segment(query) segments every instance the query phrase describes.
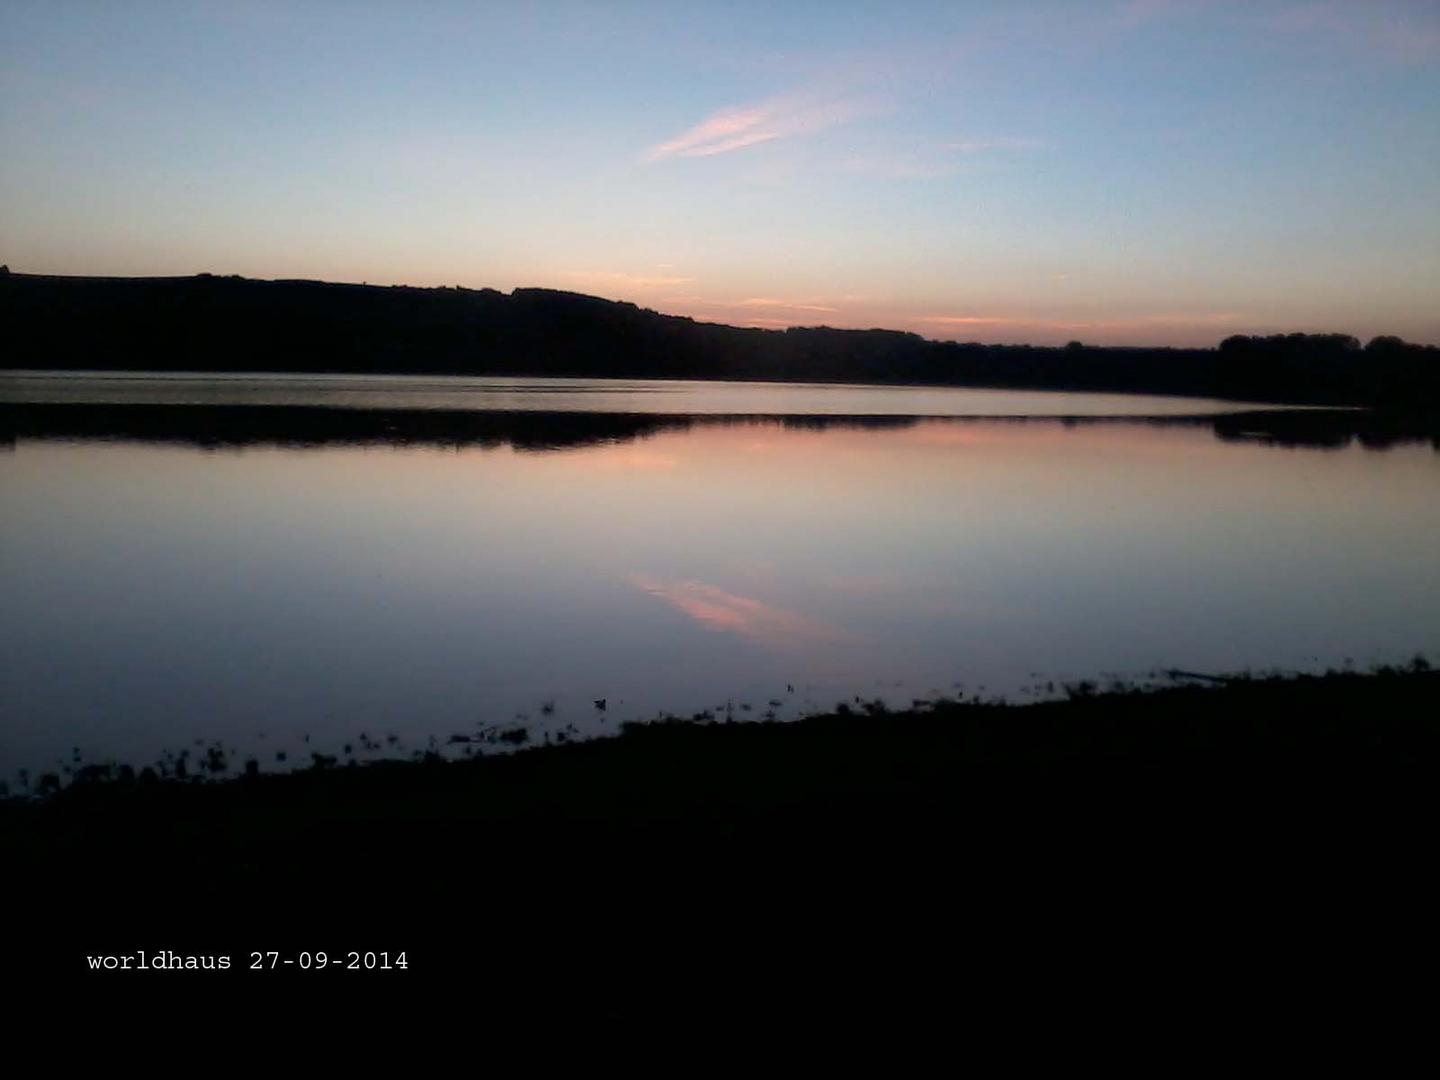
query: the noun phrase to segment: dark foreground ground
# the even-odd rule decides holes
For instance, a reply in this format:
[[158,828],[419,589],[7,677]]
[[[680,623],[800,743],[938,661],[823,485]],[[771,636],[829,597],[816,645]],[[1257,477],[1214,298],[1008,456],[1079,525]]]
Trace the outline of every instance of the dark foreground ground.
[[[949,703],[908,713],[832,715],[789,724],[650,724],[606,740],[473,760],[335,768],[221,783],[79,784],[43,802],[0,803],[0,843],[8,898],[6,970],[12,980],[66,978],[100,987],[181,986],[198,995],[302,986],[317,994],[441,991],[481,1016],[519,1015],[557,1025],[576,1015],[785,1014],[817,1008],[962,1010],[969,995],[1029,1008],[1038,995],[1103,1002],[1118,987],[1161,1008],[1183,989],[1224,1010],[1255,999],[1279,1009],[1296,984],[1374,996],[1414,976],[1433,983],[1436,832],[1440,802],[1440,674],[1417,668],[1360,675],[1246,680],[1141,693],[1086,694],[1029,707]],[[88,971],[87,955],[229,955],[229,972]],[[406,957],[407,970],[363,971],[366,951]]]

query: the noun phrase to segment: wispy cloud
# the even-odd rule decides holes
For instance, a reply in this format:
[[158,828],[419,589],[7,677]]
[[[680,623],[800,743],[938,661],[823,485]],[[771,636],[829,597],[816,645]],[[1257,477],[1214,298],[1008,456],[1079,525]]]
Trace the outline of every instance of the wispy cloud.
[[741,149],[781,137],[782,129],[772,125],[773,113],[769,107],[722,110],[675,138],[652,147],[646,154],[646,160],[655,161],[674,156],[689,157],[711,156]]
[[802,324],[813,324],[815,315],[839,315],[842,309],[824,298],[806,298],[800,299],[758,296],[734,300],[716,299],[693,295],[674,295],[658,298],[656,302],[667,306],[665,310],[708,320],[721,320],[740,325],[760,327],[787,327]]
[[1253,317],[1242,312],[1172,312],[1120,318],[1077,321],[1056,320],[1046,324],[1062,329],[1126,330],[1153,327],[1173,327],[1177,326],[1223,328],[1232,327],[1252,321]]
[[1008,318],[994,317],[962,316],[929,316],[918,319],[922,323],[946,326],[960,326],[1010,324],[1014,323],[1018,320]]
[[758,328],[788,328],[796,325],[796,320],[786,318],[764,317],[754,317],[742,320],[738,323],[743,326]]
[[753,598],[731,593],[716,586],[694,581],[661,581],[642,574],[633,574],[629,580],[637,587],[669,604],[706,629],[732,633],[771,647],[841,640],[846,636],[839,630],[827,624]]
[[754,297],[728,304],[721,304],[717,306],[731,306],[739,308],[773,308],[789,310],[828,313],[836,313],[839,309],[833,306],[811,303],[796,302],[777,298]]
[[858,102],[844,98],[810,93],[781,96],[752,105],[721,109],[677,136],[651,147],[644,155],[644,161],[653,162],[676,157],[708,157],[732,152],[782,139],[811,134],[853,120],[865,110]]
[[1241,312],[1168,312],[1110,318],[1074,319],[1033,317],[1021,315],[1013,316],[941,315],[919,317],[917,323],[942,329],[956,330],[973,327],[1003,327],[1013,332],[1081,332],[1118,333],[1159,328],[1174,329],[1181,328],[1219,330],[1248,326],[1254,321],[1252,316]]
[[564,275],[573,280],[586,283],[593,287],[602,287],[626,289],[668,288],[692,283],[697,279],[687,276],[634,274],[615,271],[569,271]]

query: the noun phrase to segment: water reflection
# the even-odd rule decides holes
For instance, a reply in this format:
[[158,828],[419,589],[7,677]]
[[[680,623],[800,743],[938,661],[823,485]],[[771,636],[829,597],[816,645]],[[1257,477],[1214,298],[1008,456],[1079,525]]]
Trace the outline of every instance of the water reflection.
[[362,446],[511,447],[519,451],[556,451],[646,439],[663,432],[684,432],[701,425],[817,431],[838,430],[890,431],[912,429],[924,422],[931,438],[961,442],[981,424],[1061,423],[1068,427],[1113,424],[1208,428],[1221,440],[1291,448],[1340,449],[1355,443],[1372,450],[1425,442],[1440,452],[1440,423],[1424,418],[1386,416],[1363,410],[1259,410],[1216,415],[1034,417],[1030,416],[758,415],[551,412],[541,411],[399,410],[220,405],[0,403],[0,443],[13,447],[18,439],[120,440],[153,443],[176,443],[208,448]]
[[0,371],[0,401],[20,403],[59,403],[277,406],[319,408],[513,412],[526,410],[687,415],[920,415],[1061,416],[1081,414],[1102,416],[1216,413],[1236,410],[1235,402],[1136,395],[932,387],[627,379],[482,377],[143,373],[139,372],[36,372]]
[[1288,448],[1342,449],[1356,443],[1370,450],[1386,450],[1399,445],[1428,443],[1440,452],[1440,417],[1393,415],[1362,410],[1329,411],[1325,410],[1297,410],[1292,411],[1244,413],[1215,417],[1213,425],[1216,436],[1230,442],[1249,442]]
[[630,580],[641,590],[667,603],[701,626],[712,630],[735,633],[772,649],[798,648],[813,644],[842,641],[847,635],[840,628],[749,596],[736,595],[717,586],[695,581],[659,581],[642,574],[633,574]]
[[621,720],[726,707],[791,717],[859,696],[900,702],[957,690],[1019,696],[1050,683],[1172,668],[1203,672],[1274,666],[1301,668],[1440,655],[1440,465],[1432,436],[1362,414],[1268,411],[1219,416],[1048,418],[657,414],[10,402],[0,413],[11,452],[1,455],[0,772],[80,769],[108,758],[203,773],[256,759],[265,769],[399,752],[489,752],[525,731],[534,742],[608,730]]

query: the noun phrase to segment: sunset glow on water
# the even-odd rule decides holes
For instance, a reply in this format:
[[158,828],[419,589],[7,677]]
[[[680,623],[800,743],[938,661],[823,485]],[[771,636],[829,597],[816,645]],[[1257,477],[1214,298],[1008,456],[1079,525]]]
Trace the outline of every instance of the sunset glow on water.
[[[274,762],[396,734],[408,751],[488,728],[526,724],[535,734],[602,734],[623,720],[728,708],[736,718],[792,717],[859,697],[899,703],[943,694],[1044,695],[1048,683],[1112,673],[1138,679],[1157,669],[1303,668],[1403,659],[1440,645],[1440,574],[1430,541],[1440,524],[1440,456],[1425,442],[1382,450],[1293,448],[1219,437],[1208,423],[1031,420],[698,416],[679,426],[552,449],[390,443],[212,446],[118,438],[22,437],[0,459],[6,518],[0,561],[11,594],[0,619],[6,710],[0,753],[7,771],[70,759],[146,761],[204,740]],[[929,409],[942,391],[856,391]],[[773,388],[721,388],[763,406]]]

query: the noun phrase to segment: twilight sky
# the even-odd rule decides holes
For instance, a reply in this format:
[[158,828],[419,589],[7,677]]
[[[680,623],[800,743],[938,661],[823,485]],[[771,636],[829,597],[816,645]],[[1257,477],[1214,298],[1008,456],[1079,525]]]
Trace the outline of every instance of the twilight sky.
[[497,288],[544,284],[709,320],[750,325],[889,326],[941,338],[1005,342],[1211,344],[1233,332],[1340,331],[1440,343],[1440,0],[1094,0],[1090,2],[733,3],[135,2],[0,0],[0,261],[21,272],[131,275],[212,273]]

